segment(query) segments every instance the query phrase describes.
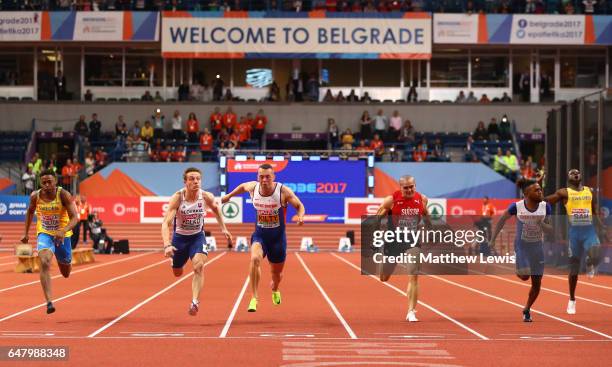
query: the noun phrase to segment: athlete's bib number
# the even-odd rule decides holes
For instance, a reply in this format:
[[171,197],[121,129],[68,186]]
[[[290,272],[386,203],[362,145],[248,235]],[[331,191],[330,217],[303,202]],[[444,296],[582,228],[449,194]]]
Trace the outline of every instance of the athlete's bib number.
[[262,228],[276,228],[280,226],[280,219],[278,209],[273,211],[258,211],[257,216],[257,225]]
[[541,226],[538,224],[524,224],[523,227],[521,235],[521,239],[524,241],[529,242],[537,242],[542,241],[543,238]]
[[41,218],[41,224],[43,229],[47,231],[52,231],[59,230],[60,225],[60,221],[58,216],[54,215],[43,215]]
[[592,220],[591,219],[591,214],[589,209],[572,209],[570,219],[572,224],[591,224]]

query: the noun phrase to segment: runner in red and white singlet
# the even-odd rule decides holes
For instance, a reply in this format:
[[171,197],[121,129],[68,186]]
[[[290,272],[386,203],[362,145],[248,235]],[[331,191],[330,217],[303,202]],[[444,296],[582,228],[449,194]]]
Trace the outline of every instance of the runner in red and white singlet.
[[[427,227],[431,227],[431,223],[427,209],[427,197],[421,194],[416,191],[416,182],[414,177],[407,175],[401,177],[399,181],[400,189],[390,196],[386,197],[376,213],[380,217],[385,217],[390,214],[392,215],[392,227],[406,228],[411,231],[418,230],[422,220]],[[409,278],[407,291],[408,299],[408,313],[406,319],[412,322],[418,321],[415,315],[415,309],[418,297],[418,280],[417,275],[420,268],[420,244],[417,243],[405,248],[405,252],[410,255],[414,255],[415,263],[408,264],[407,269]],[[380,280],[384,282],[388,280],[396,265],[395,263],[383,265],[380,275]]]

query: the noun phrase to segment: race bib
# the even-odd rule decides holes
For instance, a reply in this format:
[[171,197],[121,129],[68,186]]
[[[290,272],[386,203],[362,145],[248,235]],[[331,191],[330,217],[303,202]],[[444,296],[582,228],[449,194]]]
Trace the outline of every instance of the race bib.
[[278,210],[272,210],[268,211],[257,211],[257,225],[262,228],[276,228],[280,226],[280,218]]

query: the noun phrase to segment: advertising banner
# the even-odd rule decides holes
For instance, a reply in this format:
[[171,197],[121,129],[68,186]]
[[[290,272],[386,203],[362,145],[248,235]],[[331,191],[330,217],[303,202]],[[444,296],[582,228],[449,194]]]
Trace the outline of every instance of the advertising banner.
[[427,59],[431,57],[431,17],[429,13],[399,13],[377,14],[371,17],[367,14],[314,12],[310,13],[284,13],[282,18],[273,13],[249,12],[230,12],[221,17],[215,12],[163,12],[164,19],[162,30],[162,55],[167,58],[250,58],[265,57],[318,58],[364,58]]
[[29,196],[20,196],[4,195],[0,195],[0,222],[12,222],[25,221],[27,208],[30,200]]
[[41,12],[0,12],[0,42],[5,41],[41,41],[41,25],[42,23]]
[[93,212],[97,212],[101,220],[106,223],[140,223],[140,199],[136,197],[88,197],[87,201],[91,204]]

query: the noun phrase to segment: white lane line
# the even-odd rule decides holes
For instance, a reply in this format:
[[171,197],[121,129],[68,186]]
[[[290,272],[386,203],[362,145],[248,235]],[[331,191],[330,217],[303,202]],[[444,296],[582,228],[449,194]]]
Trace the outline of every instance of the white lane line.
[[[151,296],[133,307],[129,310],[92,333],[87,337],[92,338],[109,328],[138,309],[151,301],[174,287],[183,281],[191,276],[194,272],[192,271],[174,282],[160,291]],[[214,262],[225,255],[227,253],[224,252],[205,263],[204,267],[205,267]]]
[[303,260],[299,254],[300,253],[295,253],[298,259],[308,274],[333,311],[351,338],[352,339],[357,339],[357,337],[353,330],[350,327],[326,293]]
[[[510,304],[522,309],[525,307],[520,304],[508,300],[467,286],[448,280],[438,276],[432,275],[428,276],[441,281],[482,295],[502,302]],[[555,316],[541,311],[536,310],[532,308],[531,311],[534,313],[542,315],[567,324],[574,326],[609,339],[612,339],[612,336],[584,326]]]
[[[163,260],[155,263],[138,269],[120,276],[118,276],[100,283],[95,284],[86,288],[80,290],[61,297],[53,300],[54,304],[58,302],[85,292],[105,285],[113,282],[130,276],[159,265],[163,263],[167,263],[169,262],[168,258]],[[43,303],[18,312],[4,317],[0,319],[0,322],[2,322],[26,313],[39,308],[46,306],[46,303]]]
[[228,318],[219,336],[220,338],[224,338],[226,337],[230,327],[233,320],[244,295],[246,290],[249,283],[249,275],[245,280],[244,284],[235,302]]
[[[117,260],[88,267],[71,272],[71,276],[75,274],[106,266],[134,259],[148,255],[154,252],[150,252],[148,253],[141,254],[134,256],[128,257]],[[0,293],[14,289],[30,285],[36,284],[40,284],[40,280],[35,280],[37,281],[32,281],[1,289],[0,288]],[[58,275],[51,277],[51,279],[55,279],[63,276],[59,273]]]
[[[418,305],[419,304],[435,313],[444,318],[450,321],[481,339],[484,340],[489,340],[491,339],[467,326],[459,321],[451,317],[431,306],[421,301],[418,301]],[[368,276],[372,278],[384,285],[396,291],[404,296],[407,296],[406,292],[403,291],[391,284],[387,282],[381,282],[378,278],[373,275]],[[362,270],[357,266],[351,262],[333,253],[332,255],[345,263],[359,271]]]
[[[497,279],[526,287],[531,287],[531,285],[527,283],[523,283],[509,279],[493,275],[486,275],[489,277]],[[575,298],[607,307],[611,307],[612,309],[612,304],[610,304],[583,297],[577,296]],[[541,289],[552,293],[564,296],[569,297],[569,294],[559,291],[545,287],[541,287]]]
[[[579,279],[578,283],[583,285],[610,290],[612,290],[612,287],[605,286],[597,284],[581,281]],[[561,280],[566,282],[568,281],[567,277],[564,277],[552,275],[545,275],[545,277],[553,278],[554,279]]]

